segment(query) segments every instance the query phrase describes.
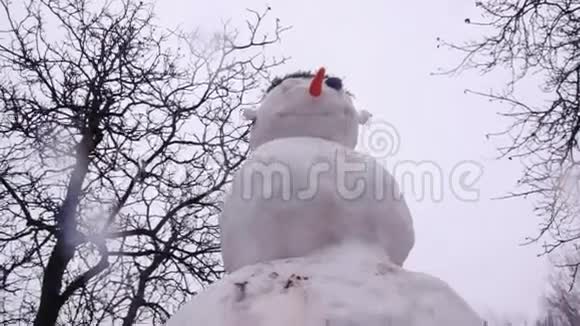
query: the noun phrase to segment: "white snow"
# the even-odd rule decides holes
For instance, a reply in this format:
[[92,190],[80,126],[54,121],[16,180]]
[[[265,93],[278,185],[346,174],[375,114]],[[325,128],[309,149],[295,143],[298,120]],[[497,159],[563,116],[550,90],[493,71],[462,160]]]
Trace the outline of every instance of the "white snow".
[[382,326],[480,326],[484,324],[477,315],[448,285],[440,280],[424,274],[406,271],[389,261],[382,249],[360,243],[346,242],[304,257],[266,262],[245,267],[229,275],[197,296],[177,313],[166,326],[300,326],[304,325],[335,326],[349,325]]
[[258,147],[235,176],[231,192],[225,201],[220,221],[223,258],[226,270],[233,271],[243,266],[274,259],[303,256],[323,247],[348,239],[355,239],[380,246],[396,264],[402,265],[414,243],[414,234],[411,215],[393,177],[373,158],[354,151],[334,142],[316,138],[299,137],[278,139]]

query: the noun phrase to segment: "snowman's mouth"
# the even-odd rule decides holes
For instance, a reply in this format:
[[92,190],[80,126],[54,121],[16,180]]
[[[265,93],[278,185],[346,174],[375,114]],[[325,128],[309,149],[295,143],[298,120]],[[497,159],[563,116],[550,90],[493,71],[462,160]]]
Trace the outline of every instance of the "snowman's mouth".
[[298,112],[286,113],[282,112],[284,113],[278,113],[279,118],[280,117],[304,117],[321,116],[325,117],[337,115],[336,114],[335,112]]

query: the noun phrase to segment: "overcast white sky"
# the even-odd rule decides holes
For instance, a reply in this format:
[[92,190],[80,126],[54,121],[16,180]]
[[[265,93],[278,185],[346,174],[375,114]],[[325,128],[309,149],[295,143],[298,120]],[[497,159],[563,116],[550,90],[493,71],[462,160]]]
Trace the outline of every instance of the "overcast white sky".
[[372,1],[364,2],[255,0],[249,1],[215,0],[209,1],[166,0],[158,2],[157,13],[164,26],[181,24],[183,28],[191,30],[200,26],[205,33],[219,29],[221,21],[231,18],[233,23],[242,25],[246,8],[261,10],[268,4],[272,6],[272,15],[280,18],[282,23],[293,26],[273,53],[291,56],[292,60],[277,71],[282,74],[300,69],[315,69],[323,64],[330,73],[345,77],[345,86],[355,93],[357,108],[369,110],[377,117],[395,125],[401,137],[401,148],[395,160],[434,161],[447,173],[460,161],[475,160],[485,168],[480,182],[481,198],[478,202],[463,202],[453,197],[447,188],[443,202],[408,201],[415,220],[417,241],[406,267],[412,270],[430,273],[448,282],[480,312],[485,314],[489,310],[501,314],[535,314],[547,269],[545,260],[536,256],[540,251],[538,246],[520,247],[526,236],[535,235],[537,222],[531,212],[531,203],[523,200],[498,201],[490,199],[512,190],[521,172],[520,162],[505,160],[497,161],[494,140],[486,140],[485,133],[501,130],[506,121],[495,114],[502,107],[463,92],[466,87],[484,90],[502,85],[503,80],[497,76],[483,77],[473,73],[453,78],[429,76],[440,66],[450,66],[459,59],[458,55],[436,48],[436,37],[459,40],[478,34],[462,21],[467,17],[475,17],[477,12],[473,1],[458,0],[436,1]]

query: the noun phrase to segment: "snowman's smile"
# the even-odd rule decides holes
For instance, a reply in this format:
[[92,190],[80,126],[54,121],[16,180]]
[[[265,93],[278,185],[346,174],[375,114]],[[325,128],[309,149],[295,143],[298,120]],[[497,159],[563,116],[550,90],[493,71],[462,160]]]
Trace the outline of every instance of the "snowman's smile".
[[278,113],[278,116],[281,117],[293,117],[291,116],[299,117],[304,116],[308,117],[315,116],[330,116],[334,115],[333,113],[329,112],[302,112],[298,113],[298,112],[287,113],[281,112],[283,113]]

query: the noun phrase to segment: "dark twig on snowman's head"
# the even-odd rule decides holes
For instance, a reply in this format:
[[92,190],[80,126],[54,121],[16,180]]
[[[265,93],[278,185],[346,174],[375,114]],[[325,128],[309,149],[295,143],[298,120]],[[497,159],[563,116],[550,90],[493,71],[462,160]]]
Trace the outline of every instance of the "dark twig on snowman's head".
[[[266,90],[266,95],[272,90],[278,86],[283,82],[288,79],[293,79],[291,78],[300,79],[311,79],[316,76],[316,72],[301,70],[279,77],[274,78],[269,86]],[[328,75],[325,71],[324,75],[324,79],[327,80],[332,79],[339,80],[341,79],[333,75]],[[349,96],[354,98],[353,93],[346,89],[344,89],[345,94],[349,95]]]

